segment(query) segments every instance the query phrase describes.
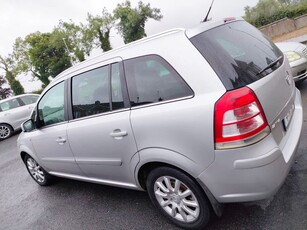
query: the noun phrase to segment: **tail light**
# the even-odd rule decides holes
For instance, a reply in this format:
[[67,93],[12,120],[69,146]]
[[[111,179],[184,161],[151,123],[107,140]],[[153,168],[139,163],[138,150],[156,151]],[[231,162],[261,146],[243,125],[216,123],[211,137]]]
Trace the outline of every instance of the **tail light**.
[[215,106],[215,149],[223,149],[236,148],[250,145],[259,141],[268,135],[270,131],[264,112],[261,105],[253,91],[247,87],[242,88],[227,92],[219,99]]

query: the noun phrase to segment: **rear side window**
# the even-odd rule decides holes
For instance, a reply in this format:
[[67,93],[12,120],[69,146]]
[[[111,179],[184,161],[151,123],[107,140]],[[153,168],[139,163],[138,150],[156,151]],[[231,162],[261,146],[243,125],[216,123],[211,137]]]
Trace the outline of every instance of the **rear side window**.
[[150,55],[127,60],[124,63],[126,76],[130,101],[131,105],[134,106],[165,101],[189,96],[193,95],[193,92],[183,79],[179,75],[165,60],[160,57],[156,55]]
[[25,105],[31,104],[36,102],[39,96],[29,95],[25,96],[24,96],[20,98]]
[[122,74],[120,70],[120,63],[114,63],[81,74],[76,76],[72,78],[72,102],[73,118],[79,118],[93,115],[125,108],[123,95],[122,92],[122,82],[123,78]]
[[212,67],[215,71],[226,88],[228,90],[239,88],[252,83],[262,78],[272,72],[281,65],[283,59],[281,58],[279,62],[271,68],[264,71],[261,71],[271,63],[283,56],[282,52],[257,29],[244,21],[236,21],[238,22],[229,23],[201,33],[191,38],[190,40]]
[[109,70],[108,66],[104,66],[84,73],[76,76],[72,78],[72,94],[73,114],[74,118],[78,118],[92,115],[110,111],[110,102],[109,95],[110,97],[109,88]]

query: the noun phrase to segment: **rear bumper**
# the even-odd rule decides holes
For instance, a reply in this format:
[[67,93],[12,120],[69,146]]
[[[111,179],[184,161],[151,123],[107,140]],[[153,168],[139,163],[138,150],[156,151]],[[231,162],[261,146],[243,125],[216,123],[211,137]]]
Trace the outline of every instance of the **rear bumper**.
[[294,161],[295,153],[298,147],[302,127],[303,117],[301,102],[301,95],[297,89],[295,105],[295,109],[291,123],[282,141],[278,145],[271,134],[263,140],[253,145],[243,148],[232,150],[215,151],[215,161],[205,171],[201,173],[197,179],[206,186],[218,202],[222,203],[235,202],[245,202],[266,199],[274,195],[283,183]]

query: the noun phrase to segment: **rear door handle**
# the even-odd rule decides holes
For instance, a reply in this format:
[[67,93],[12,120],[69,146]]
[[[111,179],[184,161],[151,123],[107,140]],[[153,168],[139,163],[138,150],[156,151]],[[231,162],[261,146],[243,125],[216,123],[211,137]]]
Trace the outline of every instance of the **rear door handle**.
[[66,143],[66,139],[61,137],[60,137],[56,139],[56,142],[61,145],[64,145],[62,144]]
[[115,129],[114,131],[110,133],[110,137],[111,136],[115,139],[120,140],[118,139],[123,139],[123,137],[128,135],[127,131],[123,131],[119,129]]

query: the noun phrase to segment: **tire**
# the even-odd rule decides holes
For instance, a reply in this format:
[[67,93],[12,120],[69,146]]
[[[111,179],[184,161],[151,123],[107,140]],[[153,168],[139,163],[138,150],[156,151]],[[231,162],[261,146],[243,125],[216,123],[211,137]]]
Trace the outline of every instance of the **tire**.
[[152,202],[162,213],[165,216],[175,224],[180,227],[186,229],[204,229],[208,223],[210,218],[211,206],[204,192],[197,183],[192,180],[189,176],[182,172],[173,168],[167,167],[160,167],[152,170],[149,174],[146,181],[147,191]]
[[24,159],[25,164],[28,171],[32,178],[33,178],[35,182],[42,186],[47,186],[51,184],[53,177],[44,170],[31,156],[27,155],[26,155]]
[[8,138],[12,135],[13,131],[13,129],[11,128],[12,127],[6,124],[0,124],[0,141],[3,140],[7,139]]

